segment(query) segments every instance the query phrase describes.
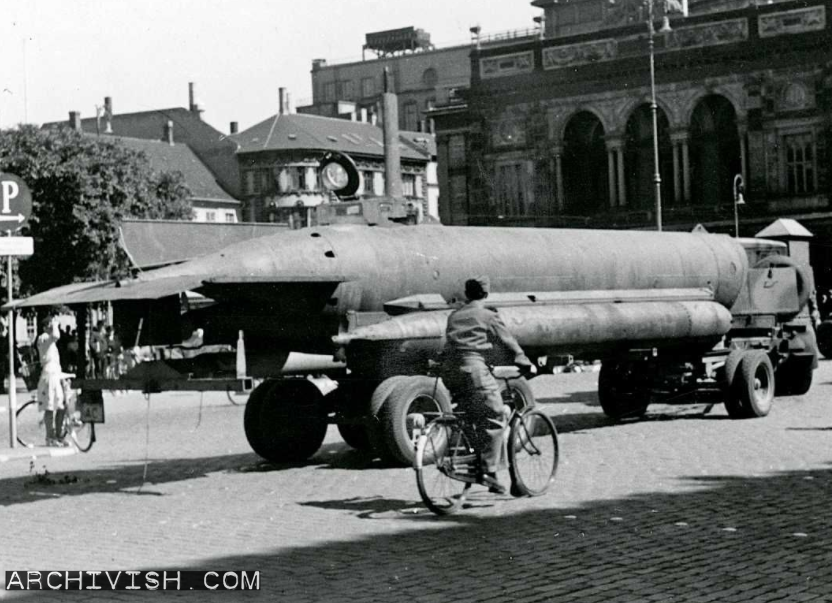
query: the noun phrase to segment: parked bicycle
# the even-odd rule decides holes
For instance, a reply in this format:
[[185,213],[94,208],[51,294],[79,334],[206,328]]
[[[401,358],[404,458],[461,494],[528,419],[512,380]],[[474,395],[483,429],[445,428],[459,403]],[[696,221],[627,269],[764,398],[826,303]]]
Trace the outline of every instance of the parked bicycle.
[[[472,445],[471,428],[462,412],[444,413],[425,427],[423,417],[418,415],[413,418],[414,428],[419,431],[414,465],[418,487],[422,500],[431,511],[439,515],[453,514],[461,508],[472,484],[484,485],[480,453]],[[503,438],[504,458],[508,459],[510,476],[523,496],[539,496],[547,491],[555,477],[559,458],[559,447],[556,427],[549,416],[526,401],[523,390],[512,381],[524,375],[497,377],[504,381],[503,401],[510,412],[507,423],[507,437]]]
[[[70,381],[76,375],[68,373],[64,373],[62,384],[64,390],[66,407],[60,433],[56,434],[57,439],[75,447],[79,452],[88,452],[96,441],[95,422],[101,422],[96,416],[99,412],[97,408],[90,407],[85,413],[85,406],[79,402],[75,391],[71,388]],[[30,399],[16,410],[17,442],[24,447],[33,448],[43,443],[44,435],[43,414],[39,412],[36,397]],[[37,379],[28,372],[24,372],[24,379],[30,391],[37,392]]]

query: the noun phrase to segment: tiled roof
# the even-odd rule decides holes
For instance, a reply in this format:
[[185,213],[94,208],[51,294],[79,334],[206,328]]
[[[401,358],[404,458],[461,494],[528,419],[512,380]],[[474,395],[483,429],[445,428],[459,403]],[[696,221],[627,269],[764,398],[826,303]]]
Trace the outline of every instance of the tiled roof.
[[110,138],[118,139],[126,146],[135,150],[144,152],[150,161],[151,167],[155,170],[178,171],[182,173],[191,192],[191,198],[195,200],[216,201],[221,201],[225,203],[240,203],[235,199],[227,194],[217,182],[213,174],[198,158],[188,145],[178,143],[170,144],[164,141],[112,136]]
[[[304,114],[277,114],[262,122],[229,138],[236,140],[240,147],[238,152],[243,153],[276,150],[306,150],[339,151],[357,155],[384,156],[383,131],[381,127],[368,123]],[[400,135],[400,154],[403,159],[428,161],[435,153],[435,143],[433,134],[402,131]]]

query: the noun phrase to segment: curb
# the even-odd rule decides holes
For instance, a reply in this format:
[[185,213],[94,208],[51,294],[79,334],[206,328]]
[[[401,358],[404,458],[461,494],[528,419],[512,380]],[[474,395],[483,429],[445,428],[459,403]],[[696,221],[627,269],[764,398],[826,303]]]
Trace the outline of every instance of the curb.
[[0,453],[0,463],[17,460],[27,460],[45,457],[60,457],[71,456],[77,453],[77,449],[73,446],[58,448],[50,448],[44,447],[12,449],[7,452]]

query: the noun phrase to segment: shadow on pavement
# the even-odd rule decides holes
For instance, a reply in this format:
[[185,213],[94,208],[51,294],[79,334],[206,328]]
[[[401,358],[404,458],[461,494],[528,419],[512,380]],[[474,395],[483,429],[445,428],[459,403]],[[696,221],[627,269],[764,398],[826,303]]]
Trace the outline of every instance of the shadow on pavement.
[[[594,501],[578,507],[520,511],[512,501],[491,500],[502,515],[487,516],[470,509],[450,518],[434,518],[425,513],[404,513],[414,503],[400,500],[365,499],[325,500],[308,503],[331,514],[329,542],[323,544],[207,559],[188,569],[242,569],[260,572],[260,593],[223,594],[222,600],[431,602],[436,601],[566,601],[579,603],[657,601],[691,602],[722,601],[829,601],[832,590],[832,537],[830,533],[830,502],[832,498],[832,469],[821,469],[752,477],[690,477],[683,480],[686,491],[679,493],[648,493],[619,499]],[[382,516],[396,532],[348,539],[339,536],[338,524],[346,515],[364,517]],[[184,593],[156,592],[153,601],[194,597]],[[38,600],[37,593],[23,593],[22,599]],[[111,593],[98,593],[95,599],[106,600]]]

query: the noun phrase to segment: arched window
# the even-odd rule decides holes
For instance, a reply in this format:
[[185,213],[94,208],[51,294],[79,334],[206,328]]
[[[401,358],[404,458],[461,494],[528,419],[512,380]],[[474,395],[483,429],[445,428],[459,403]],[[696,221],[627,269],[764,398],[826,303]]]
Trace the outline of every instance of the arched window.
[[714,206],[733,203],[733,177],[741,171],[740,144],[736,121],[736,115],[733,105],[722,96],[711,95],[702,99],[697,105],[693,113],[690,126],[691,178],[691,188],[692,204]]
[[596,213],[609,206],[609,190],[607,174],[607,160],[603,126],[598,118],[588,111],[582,111],[573,116],[568,123],[564,133],[564,147],[562,168],[564,189],[564,212],[569,215],[584,215]]

